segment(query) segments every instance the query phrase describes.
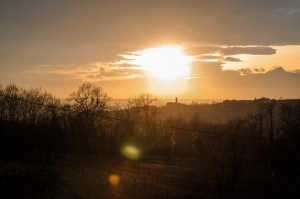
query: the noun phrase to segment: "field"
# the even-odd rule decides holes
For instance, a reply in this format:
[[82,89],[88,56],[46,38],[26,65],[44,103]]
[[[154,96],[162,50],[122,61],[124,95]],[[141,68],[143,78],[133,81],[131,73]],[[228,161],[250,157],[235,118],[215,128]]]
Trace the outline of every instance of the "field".
[[[208,197],[209,191],[203,184],[203,179],[200,180],[199,176],[205,176],[200,169],[201,163],[195,159],[179,158],[168,159],[157,157],[150,157],[137,161],[129,161],[121,158],[105,157],[88,155],[57,155],[50,166],[38,163],[25,161],[1,161],[1,198],[5,199],[12,198],[89,198],[175,198],[195,198]],[[108,181],[112,175],[117,178],[117,182],[112,184]]]

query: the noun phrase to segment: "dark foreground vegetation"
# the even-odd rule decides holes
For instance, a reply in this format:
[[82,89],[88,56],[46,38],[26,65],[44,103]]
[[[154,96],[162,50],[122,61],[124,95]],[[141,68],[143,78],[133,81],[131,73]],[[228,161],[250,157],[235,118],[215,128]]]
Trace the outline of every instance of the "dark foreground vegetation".
[[[63,103],[52,95],[39,89],[25,89],[12,85],[0,88],[0,198],[218,198],[222,199],[237,198],[300,198],[300,100],[277,100],[265,98],[246,101],[226,101],[214,104],[197,104],[185,105],[177,103],[170,103],[162,107],[156,106],[157,98],[149,94],[143,94],[128,100],[126,108],[119,105],[109,106],[110,97],[100,88],[89,84],[83,84]],[[136,150],[123,151],[126,146],[133,146]]]

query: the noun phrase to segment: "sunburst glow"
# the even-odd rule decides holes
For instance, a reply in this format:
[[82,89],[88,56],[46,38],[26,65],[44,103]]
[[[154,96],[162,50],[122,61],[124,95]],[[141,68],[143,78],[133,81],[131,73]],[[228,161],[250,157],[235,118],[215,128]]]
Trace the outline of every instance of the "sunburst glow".
[[133,63],[142,67],[144,70],[149,72],[152,76],[164,79],[175,79],[181,77],[187,76],[189,73],[189,64],[192,60],[192,57],[187,55],[183,52],[183,48],[178,46],[161,46],[163,47],[150,48],[135,52],[133,57]]

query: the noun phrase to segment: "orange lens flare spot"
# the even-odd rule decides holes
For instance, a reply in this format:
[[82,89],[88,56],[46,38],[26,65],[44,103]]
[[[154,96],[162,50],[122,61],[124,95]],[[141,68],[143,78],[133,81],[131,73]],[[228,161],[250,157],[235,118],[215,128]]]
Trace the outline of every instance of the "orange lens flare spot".
[[114,174],[113,174],[109,176],[109,181],[110,185],[115,186],[119,185],[120,181],[120,177],[118,175]]

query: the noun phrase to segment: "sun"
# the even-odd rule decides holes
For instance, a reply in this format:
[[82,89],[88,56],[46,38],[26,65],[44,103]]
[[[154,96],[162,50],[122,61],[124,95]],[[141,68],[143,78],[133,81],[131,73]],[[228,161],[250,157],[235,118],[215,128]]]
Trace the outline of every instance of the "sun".
[[163,46],[159,47],[153,48],[148,48],[134,53],[134,59],[133,63],[139,66],[141,66],[143,70],[147,71],[151,76],[167,80],[175,79],[186,76],[190,73],[189,68],[189,64],[192,60],[192,57],[185,54],[182,47],[178,46]]

